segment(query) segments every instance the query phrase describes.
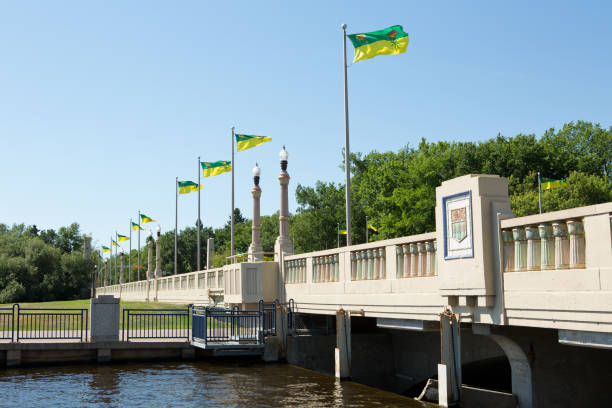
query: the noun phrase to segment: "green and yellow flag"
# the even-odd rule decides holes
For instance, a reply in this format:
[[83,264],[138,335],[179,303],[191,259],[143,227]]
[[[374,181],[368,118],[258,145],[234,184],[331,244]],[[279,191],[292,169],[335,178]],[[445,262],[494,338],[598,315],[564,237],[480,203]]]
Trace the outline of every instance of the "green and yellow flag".
[[565,180],[559,180],[546,178],[542,178],[541,181],[541,185],[543,190],[548,190],[556,188],[561,187],[565,184]]
[[112,245],[115,246],[119,246],[115,240],[112,240]]
[[347,230],[343,230],[341,228],[338,232],[340,233],[338,234],[345,235],[347,234]]
[[355,53],[354,62],[372,58],[378,55],[391,54],[400,54],[406,51],[409,41],[408,33],[404,32],[401,25],[396,25],[385,29],[371,32],[348,35],[355,49]]
[[103,252],[110,252],[111,250],[111,249],[105,246],[102,246]]
[[142,223],[155,222],[157,221],[143,214],[140,214],[141,220]]
[[117,237],[118,237],[118,241],[125,241],[129,240],[129,237],[121,235],[122,234],[118,234]]
[[[198,184],[191,181],[178,181],[179,194],[185,194],[198,191]],[[202,187],[200,184],[200,189],[201,191]]]
[[240,151],[255,147],[265,142],[272,141],[272,137],[262,136],[247,135],[241,134],[236,134],[237,150]]
[[200,162],[203,170],[203,176],[208,177],[215,176],[232,170],[231,163],[230,161],[218,161],[214,162]]
[[131,221],[132,230],[136,230],[134,231],[140,230],[144,231],[145,230],[136,223],[132,222]]
[[378,232],[377,228],[373,227],[372,225],[368,223],[367,227],[369,227],[367,228],[375,232]]

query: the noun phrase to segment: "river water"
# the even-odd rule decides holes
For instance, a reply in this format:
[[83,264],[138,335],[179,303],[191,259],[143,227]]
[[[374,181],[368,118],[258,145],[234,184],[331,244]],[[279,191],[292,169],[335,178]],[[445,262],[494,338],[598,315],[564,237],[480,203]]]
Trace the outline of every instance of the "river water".
[[239,361],[216,360],[199,362],[118,364],[110,365],[81,365],[8,369],[0,369],[0,407],[148,407],[369,407],[433,407],[409,398],[351,382],[338,382],[332,377],[289,365]]

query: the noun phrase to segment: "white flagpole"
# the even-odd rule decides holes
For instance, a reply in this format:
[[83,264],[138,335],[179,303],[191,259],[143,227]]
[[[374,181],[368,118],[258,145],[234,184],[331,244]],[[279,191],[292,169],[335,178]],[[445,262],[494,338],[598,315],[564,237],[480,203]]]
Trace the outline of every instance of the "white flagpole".
[[132,244],[131,246],[132,238],[132,220],[130,217],[130,230],[129,228],[130,233],[130,237],[129,242],[130,240],[129,248],[129,252],[128,261],[129,265],[128,272],[128,282],[132,281],[131,280],[131,272],[132,268],[131,259],[131,252]]
[[175,188],[175,233],[174,254],[174,273],[176,276],[177,272],[177,239],[178,217],[178,177],[176,177]]
[[[234,171],[235,167],[234,156],[234,142],[235,134],[234,132],[236,128],[232,127],[232,135],[231,139],[232,139],[231,147],[232,153],[231,157],[232,175],[232,181],[231,204],[231,251],[230,255],[233,256],[234,254],[234,196]],[[234,259],[235,258],[231,258],[233,264]]]
[[346,38],[346,31],[347,25],[342,23],[343,37],[344,65],[344,100],[345,122],[345,164],[346,186],[346,243],[347,247],[351,245],[351,234],[352,230],[351,225],[351,203],[350,180],[350,158],[349,135],[348,99],[347,72]]
[[197,270],[200,271],[201,259],[201,249],[200,232],[201,228],[200,211],[200,191],[199,187],[200,183],[200,177],[201,167],[200,156],[198,156],[198,206],[197,229]]
[[140,210],[138,210],[138,280],[140,280],[140,267],[141,269],[140,252],[141,245],[140,236],[140,214]]

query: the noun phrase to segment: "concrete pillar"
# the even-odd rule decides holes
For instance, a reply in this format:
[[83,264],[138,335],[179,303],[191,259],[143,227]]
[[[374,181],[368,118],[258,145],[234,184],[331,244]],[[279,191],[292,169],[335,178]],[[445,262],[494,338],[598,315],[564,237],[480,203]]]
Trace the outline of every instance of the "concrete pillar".
[[214,248],[214,239],[212,238],[208,238],[207,241],[207,253],[206,251],[207,257],[207,261],[206,259],[207,265],[207,269],[211,269],[213,264]]
[[356,252],[352,252],[350,253],[351,267],[351,279],[352,281],[356,280],[357,274],[357,257]]
[[553,229],[553,233],[555,237],[555,269],[569,269],[569,243],[567,226],[565,222],[556,222],[552,224]]
[[287,307],[280,305],[276,305],[276,329],[277,335],[279,342],[279,359],[286,358],[287,342]]
[[90,316],[91,342],[107,342],[119,340],[119,329],[120,299],[110,295],[101,295],[90,300]]
[[[458,315],[453,314],[450,310],[447,310],[440,315],[441,341],[441,365],[445,366],[444,371],[446,379],[446,383],[442,384],[439,377],[439,389],[446,390],[446,401],[440,400],[440,406],[445,401],[448,405],[460,400],[460,388],[462,383],[461,366],[461,348],[459,322]],[[439,392],[439,396],[443,396]]]
[[264,258],[263,253],[263,249],[260,238],[261,233],[260,218],[260,199],[262,191],[259,186],[260,170],[257,163],[253,169],[254,181],[254,186],[251,190],[253,198],[253,207],[252,230],[252,241],[248,249],[248,257],[250,262],[254,262],[263,261]]
[[288,154],[284,147],[283,148],[279,155],[281,160],[281,172],[278,177],[280,185],[280,203],[279,226],[279,235],[276,240],[275,245],[275,261],[279,261],[281,253],[290,254],[294,254],[294,247],[289,235],[289,222],[288,199],[288,188],[290,177],[286,170]]
[[549,270],[555,268],[555,246],[554,241],[553,230],[552,225],[548,224],[540,224],[538,227],[539,231],[539,235],[541,240],[541,253],[540,268],[543,270]]
[[584,227],[582,221],[569,221],[567,222],[569,238],[569,263],[570,268],[585,268],[585,246]]
[[335,357],[335,377],[341,379],[350,378],[350,315],[341,309],[336,312],[336,346],[334,355]]

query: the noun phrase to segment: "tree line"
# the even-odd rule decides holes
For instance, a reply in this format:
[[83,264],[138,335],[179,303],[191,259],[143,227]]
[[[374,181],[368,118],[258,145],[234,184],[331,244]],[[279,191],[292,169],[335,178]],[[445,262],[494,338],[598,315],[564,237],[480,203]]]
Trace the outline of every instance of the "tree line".
[[[416,148],[407,145],[396,152],[376,152],[351,154],[351,178],[353,243],[365,242],[366,217],[379,232],[370,234],[371,241],[435,231],[435,190],[443,181],[471,173],[496,174],[508,178],[511,207],[516,216],[535,214],[539,212],[537,172],[545,178],[566,180],[561,187],[542,192],[542,208],[546,212],[612,201],[612,128],[605,129],[589,122],[578,121],[565,124],[561,129],[549,129],[541,137],[531,134],[521,134],[511,137],[500,135],[482,142],[428,142],[423,138]],[[96,260],[84,260],[82,254],[83,237],[77,224],[54,230],[37,231],[35,226],[14,225],[11,229],[0,223],[0,303],[21,300],[46,300],[76,297],[88,286],[88,274]],[[345,229],[344,184],[318,181],[314,186],[297,185],[296,190],[297,210],[290,216],[290,234],[297,253],[336,247],[338,238],[338,227]],[[206,240],[211,237],[215,240],[214,267],[223,265],[230,253],[230,217],[221,228],[203,227],[201,231],[201,264],[206,265]],[[178,232],[178,274],[196,270],[197,229],[195,221],[193,225]],[[240,209],[235,209],[235,249],[237,253],[246,253],[251,240],[251,220],[244,217]],[[278,212],[274,214],[261,216],[261,238],[264,252],[273,252],[275,240],[279,233]],[[161,234],[162,269],[166,274],[174,272],[174,230]],[[146,266],[146,245],[141,252],[141,263]],[[137,250],[133,249],[131,265],[137,265]],[[127,277],[130,281],[138,278],[133,268]],[[345,238],[341,236],[341,246]]]

